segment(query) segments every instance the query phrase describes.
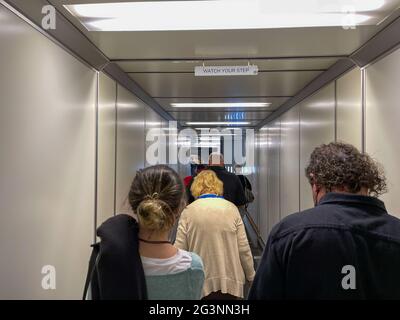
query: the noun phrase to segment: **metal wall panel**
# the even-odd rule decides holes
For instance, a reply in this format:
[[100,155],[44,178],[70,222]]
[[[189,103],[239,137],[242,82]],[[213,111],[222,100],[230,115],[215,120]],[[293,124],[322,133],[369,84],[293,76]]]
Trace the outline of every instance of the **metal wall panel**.
[[337,101],[336,118],[336,123],[337,141],[349,143],[361,150],[362,144],[362,116],[361,75],[361,71],[359,68],[355,68],[336,81],[336,97]]
[[[150,146],[157,142],[161,133],[160,129],[162,124],[163,119],[152,109],[146,106],[145,111],[145,146],[147,151]],[[145,158],[145,166],[151,166],[155,159],[149,159],[148,157],[158,156],[149,152],[149,154],[146,153]],[[150,141],[146,141],[148,137]],[[155,140],[150,140],[152,138]]]
[[121,212],[125,206],[125,201],[127,198],[131,184],[137,170],[144,167],[145,149],[145,138],[144,134],[145,128],[145,104],[136,97],[130,92],[118,84],[117,91],[117,151],[116,174],[116,213]]
[[300,132],[299,123],[299,107],[296,106],[281,116],[281,134],[280,157],[280,206],[281,218],[293,213],[299,211],[299,160],[300,143],[299,136]]
[[253,202],[249,204],[248,205],[248,211],[254,222],[258,223],[258,199],[259,201],[258,194],[257,181],[258,177],[256,172],[255,169],[258,165],[257,164],[257,158],[256,154],[257,150],[255,150],[254,168],[253,166],[252,171],[250,174],[246,175],[251,185],[253,194],[255,198]]
[[[162,164],[166,164],[166,165],[170,164],[169,161],[169,154],[168,143],[169,141],[167,136],[166,139],[162,140],[162,142],[161,146],[162,146],[161,150],[160,163]],[[169,132],[170,131],[166,130],[169,126],[169,125],[168,121],[163,120],[161,123],[161,128],[163,133],[168,134]]]
[[[94,235],[95,172],[95,113],[97,74],[87,67],[5,8],[0,5],[0,177],[0,254],[1,258],[0,277],[0,299],[80,299],[87,270],[87,264]],[[41,284],[43,279],[42,268],[47,265],[55,266],[56,290],[44,290]]]
[[400,218],[400,186],[399,182],[400,178],[399,164],[400,154],[400,146],[399,142],[400,130],[399,124],[400,114],[399,102],[400,100],[400,92],[399,88],[400,78],[400,51],[399,49],[366,69],[366,151],[383,165],[387,176],[389,192],[382,197],[389,212]]
[[268,180],[267,185],[267,204],[268,222],[268,226],[269,232],[280,220],[280,119],[276,120],[268,128],[268,144],[267,167]]
[[308,163],[311,154],[314,148],[324,143],[328,143],[334,141],[335,121],[335,92],[334,83],[331,83],[312,96],[300,103],[300,188],[300,209],[303,210],[312,207],[313,205],[311,189],[308,181],[305,176],[304,171]]
[[268,214],[267,197],[268,185],[267,187],[268,179],[267,181],[268,173],[268,163],[267,159],[268,149],[268,135],[266,131],[267,127],[263,127],[262,130],[258,130],[258,171],[257,169],[258,176],[258,180],[257,184],[258,188],[258,201],[259,223],[259,228],[262,236],[265,241],[268,236]]
[[97,193],[97,217],[96,221],[98,226],[107,219],[114,215],[115,183],[115,152],[116,130],[116,82],[100,72],[99,77],[98,119],[98,160]]

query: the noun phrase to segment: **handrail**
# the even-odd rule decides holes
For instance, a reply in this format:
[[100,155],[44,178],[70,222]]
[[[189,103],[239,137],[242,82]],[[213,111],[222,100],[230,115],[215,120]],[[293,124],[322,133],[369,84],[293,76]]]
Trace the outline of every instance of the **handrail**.
[[254,221],[247,209],[247,207],[244,207],[244,213],[250,223],[251,226],[253,230],[256,234],[258,243],[263,250],[265,250],[264,249],[266,245],[263,239],[262,238],[260,231],[257,225]]

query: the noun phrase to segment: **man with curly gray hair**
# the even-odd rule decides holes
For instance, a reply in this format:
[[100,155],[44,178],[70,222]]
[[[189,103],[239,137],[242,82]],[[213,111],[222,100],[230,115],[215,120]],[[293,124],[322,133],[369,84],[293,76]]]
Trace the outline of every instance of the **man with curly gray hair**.
[[305,172],[311,186],[315,207],[289,216],[276,225],[272,230],[252,287],[248,299],[400,299],[400,220],[388,214],[384,204],[378,197],[387,191],[386,180],[382,167],[368,155],[360,152],[352,145],[335,142],[319,146],[312,153]]

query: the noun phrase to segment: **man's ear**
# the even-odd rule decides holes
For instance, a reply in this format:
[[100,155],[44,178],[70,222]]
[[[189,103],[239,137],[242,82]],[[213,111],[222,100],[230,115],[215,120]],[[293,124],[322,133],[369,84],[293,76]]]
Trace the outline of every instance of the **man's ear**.
[[321,188],[321,187],[314,183],[312,185],[312,191],[316,194],[318,194],[320,192]]

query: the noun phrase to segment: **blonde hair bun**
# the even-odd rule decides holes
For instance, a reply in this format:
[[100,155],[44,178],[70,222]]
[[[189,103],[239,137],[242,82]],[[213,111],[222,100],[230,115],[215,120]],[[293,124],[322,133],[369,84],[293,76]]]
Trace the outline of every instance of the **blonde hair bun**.
[[159,199],[147,199],[142,201],[139,205],[136,210],[140,225],[141,225],[147,229],[152,230],[167,231],[172,227],[174,222],[171,214],[165,214],[168,209],[167,204],[163,201]]
[[129,202],[133,212],[137,215],[140,228],[146,229],[156,233],[170,231],[173,227],[175,222],[184,208],[185,192],[185,188],[182,180],[178,174],[172,169],[165,165],[156,165],[139,170],[136,174],[131,185],[129,193]]

